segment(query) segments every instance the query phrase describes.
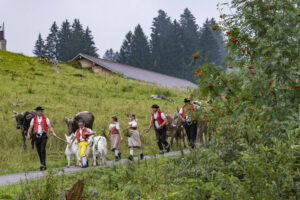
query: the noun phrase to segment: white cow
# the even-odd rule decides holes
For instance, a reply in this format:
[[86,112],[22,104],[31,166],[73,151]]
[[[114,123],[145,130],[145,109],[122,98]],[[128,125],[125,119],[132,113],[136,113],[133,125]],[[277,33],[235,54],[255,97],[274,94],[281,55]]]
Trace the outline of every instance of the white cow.
[[77,166],[81,166],[80,158],[79,153],[78,144],[77,140],[75,140],[71,148],[70,148],[67,146],[71,143],[73,136],[73,135],[68,136],[65,134],[66,141],[68,142],[65,152],[68,162],[68,167],[70,167],[70,159],[73,155],[74,156],[76,160],[76,164]]
[[99,136],[97,136],[92,138],[93,140],[92,152],[93,154],[93,165],[96,166],[97,164],[97,157],[99,157],[99,160],[98,165],[105,164],[105,157],[107,153],[107,142],[105,137]]

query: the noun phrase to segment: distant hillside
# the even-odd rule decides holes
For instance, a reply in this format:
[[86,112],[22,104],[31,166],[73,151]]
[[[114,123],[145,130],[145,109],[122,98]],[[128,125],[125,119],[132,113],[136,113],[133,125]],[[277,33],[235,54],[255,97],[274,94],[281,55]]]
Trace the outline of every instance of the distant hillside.
[[[84,70],[76,69],[69,65],[60,63],[58,68],[48,63],[44,63],[35,58],[28,57],[18,54],[8,52],[0,51],[0,78],[1,82],[0,97],[0,129],[2,139],[0,141],[0,174],[19,171],[38,169],[39,165],[37,152],[30,149],[25,152],[23,151],[20,130],[16,130],[16,122],[10,118],[13,115],[12,110],[21,111],[31,110],[40,105],[46,108],[45,113],[50,119],[53,126],[58,136],[63,137],[67,131],[67,127],[64,121],[64,116],[72,117],[78,112],[87,110],[93,112],[96,118],[94,126],[94,130],[100,135],[107,131],[109,123],[110,116],[114,115],[118,115],[122,130],[127,126],[127,113],[135,113],[138,119],[140,133],[148,126],[151,111],[150,106],[154,103],[159,104],[166,113],[173,114],[177,106],[182,105],[182,99],[188,95],[185,91],[161,87],[123,78],[118,76],[107,76],[96,74],[88,70]],[[47,162],[49,168],[66,165],[66,161],[64,153],[66,144],[49,136],[47,148]],[[154,133],[150,132],[148,135],[142,134],[145,154],[152,154],[157,152],[157,148]],[[148,97],[152,94],[163,94],[175,100],[176,104],[165,101],[156,101]],[[125,136],[121,146],[121,150],[126,157],[128,153],[127,139]],[[113,154],[108,150],[108,159],[113,158]]]

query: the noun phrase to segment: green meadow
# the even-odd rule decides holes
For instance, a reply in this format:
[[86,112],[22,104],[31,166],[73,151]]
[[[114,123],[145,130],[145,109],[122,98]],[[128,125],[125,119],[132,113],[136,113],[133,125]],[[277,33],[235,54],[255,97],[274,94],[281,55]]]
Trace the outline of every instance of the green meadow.
[[[73,117],[76,113],[87,110],[93,113],[95,117],[94,128],[96,135],[104,135],[108,130],[110,117],[114,115],[118,116],[122,131],[128,124],[127,114],[132,113],[136,114],[144,148],[144,154],[149,155],[155,155],[158,151],[153,130],[147,134],[142,133],[150,122],[151,110],[150,106],[154,103],[159,104],[163,112],[173,115],[177,106],[181,106],[183,98],[189,95],[191,91],[186,91],[173,88],[162,87],[124,78],[118,75],[113,75],[107,76],[93,73],[91,70],[86,70],[78,69],[65,63],[60,63],[58,68],[48,63],[43,62],[35,58],[28,57],[18,54],[8,52],[0,51],[0,78],[1,82],[0,93],[0,130],[1,134],[0,147],[0,174],[35,170],[39,168],[39,162],[36,150],[31,149],[30,141],[27,140],[28,149],[24,152],[22,142],[21,131],[16,129],[16,121],[11,118],[13,114],[12,110],[19,112],[32,110],[37,106],[41,106],[45,107],[45,115],[49,118],[56,133],[62,139],[67,132],[67,126],[64,121],[64,116]],[[65,143],[52,137],[50,133],[47,145],[47,166],[49,169],[68,165],[64,153],[66,147]],[[176,101],[175,105],[167,101],[154,100],[148,97],[153,94],[162,94]],[[129,156],[127,139],[125,136],[121,144],[121,151],[124,157]],[[115,155],[109,150],[106,159],[113,159]],[[108,139],[108,149],[110,146]],[[70,164],[75,164],[75,160]],[[138,155],[137,150],[134,154]]]

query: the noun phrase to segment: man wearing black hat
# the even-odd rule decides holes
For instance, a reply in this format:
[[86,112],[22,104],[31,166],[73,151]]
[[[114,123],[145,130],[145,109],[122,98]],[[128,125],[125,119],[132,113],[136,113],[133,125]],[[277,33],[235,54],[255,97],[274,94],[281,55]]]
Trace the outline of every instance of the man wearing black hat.
[[189,145],[193,148],[194,148],[197,134],[197,119],[194,112],[195,110],[195,108],[199,108],[197,105],[197,107],[189,101],[191,100],[186,98],[184,100],[185,105],[181,108],[178,114],[178,115],[182,120],[185,124],[184,126],[185,128],[189,143]]
[[164,113],[161,112],[158,105],[154,104],[152,107],[153,112],[151,117],[151,121],[149,126],[146,130],[146,132],[149,132],[150,128],[154,126],[156,134],[157,143],[160,150],[160,153],[163,154],[163,145],[164,145],[167,152],[171,151],[170,150],[170,146],[167,141],[166,132],[166,127],[167,119]]
[[37,115],[31,121],[29,129],[27,134],[27,138],[30,139],[31,135],[32,131],[33,132],[34,142],[35,140],[36,147],[40,160],[41,165],[40,170],[46,170],[46,150],[47,138],[48,127],[53,136],[56,136],[55,132],[50,123],[50,121],[47,117],[43,115],[43,112],[44,108],[40,107],[35,108]]

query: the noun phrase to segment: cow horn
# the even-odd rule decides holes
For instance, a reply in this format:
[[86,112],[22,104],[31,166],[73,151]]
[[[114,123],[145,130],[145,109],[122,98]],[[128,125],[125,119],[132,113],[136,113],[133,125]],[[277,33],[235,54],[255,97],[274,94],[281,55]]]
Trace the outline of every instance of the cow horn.
[[64,119],[66,122],[68,118],[65,116],[64,115]]
[[17,114],[17,112],[13,110],[12,112],[15,114]]
[[15,119],[16,117],[14,114],[12,117],[11,115],[11,119]]

